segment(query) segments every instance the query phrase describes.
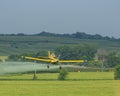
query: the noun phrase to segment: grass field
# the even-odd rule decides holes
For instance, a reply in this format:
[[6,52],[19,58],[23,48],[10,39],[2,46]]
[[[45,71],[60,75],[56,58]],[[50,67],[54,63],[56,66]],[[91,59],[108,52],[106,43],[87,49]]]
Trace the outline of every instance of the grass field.
[[[82,80],[80,81],[89,80],[114,80],[114,72],[69,72],[69,74],[66,80],[69,81],[73,81],[71,80],[77,81]],[[2,75],[0,76],[0,80],[32,80],[33,76],[33,74],[14,74],[12,75]],[[60,73],[37,73],[37,77],[39,77],[36,79],[41,81],[42,80],[50,81],[48,80],[52,81],[56,81],[59,74]]]
[[29,74],[9,75],[0,76],[0,96],[120,96],[119,90],[120,88],[120,81],[118,80],[114,80],[114,73],[112,72],[71,72],[73,73],[69,73],[69,75],[66,81],[61,81],[57,80],[58,74],[59,73],[45,73],[37,74],[38,79],[36,80],[32,80],[33,76],[33,74]]
[[[66,80],[67,81],[60,81],[56,78],[58,78],[58,73],[37,73],[37,80],[33,80],[33,74],[12,74],[0,75],[0,96],[120,96],[119,89],[120,91],[120,81],[118,80],[114,80],[114,73],[112,72],[70,72],[68,76]],[[35,36],[0,36],[0,54],[2,59],[12,54],[33,53],[35,53],[42,50],[52,50],[57,47],[60,46],[65,45],[86,44],[92,44],[104,49],[111,50],[115,50],[120,51],[120,42],[111,41],[105,40],[86,40],[69,38],[55,37]],[[12,72],[16,72],[20,71],[17,69],[24,70],[22,71],[27,70],[29,71],[29,69],[34,70],[33,65],[29,65],[29,67],[28,68],[28,64],[19,66],[13,63],[13,67],[9,64],[3,64],[0,68],[0,72],[4,71],[9,73]],[[38,66],[42,66],[38,65],[36,66]],[[28,69],[25,68],[27,67]]]
[[13,54],[31,53],[35,53],[40,51],[43,50],[52,50],[57,47],[65,45],[69,45],[84,44],[89,44],[98,46],[98,48],[100,48],[108,50],[113,50],[120,51],[120,42],[116,41],[104,40],[93,40],[81,39],[69,38],[59,37],[55,37],[39,36],[0,36],[0,54],[1,56],[5,55],[7,56]]
[[120,94],[119,95],[120,82],[118,81],[114,81],[106,80],[108,81],[101,80],[103,81],[1,81],[0,84],[0,95],[3,96],[119,96]]

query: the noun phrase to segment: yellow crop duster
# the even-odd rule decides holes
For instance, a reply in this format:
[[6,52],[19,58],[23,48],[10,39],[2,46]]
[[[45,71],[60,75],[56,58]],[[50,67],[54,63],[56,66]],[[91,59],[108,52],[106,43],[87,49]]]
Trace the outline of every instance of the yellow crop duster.
[[[61,63],[66,63],[69,62],[67,63],[71,62],[70,63],[74,62],[78,63],[78,62],[82,63],[83,62],[87,62],[87,60],[58,60],[60,59],[56,57],[54,53],[50,53],[50,51],[48,51],[48,57],[36,57],[38,58],[34,57],[25,56],[25,59],[33,60],[37,61],[48,62],[50,64],[59,64],[60,66],[60,70],[62,68],[61,65]],[[49,68],[49,65],[47,65],[47,68]]]

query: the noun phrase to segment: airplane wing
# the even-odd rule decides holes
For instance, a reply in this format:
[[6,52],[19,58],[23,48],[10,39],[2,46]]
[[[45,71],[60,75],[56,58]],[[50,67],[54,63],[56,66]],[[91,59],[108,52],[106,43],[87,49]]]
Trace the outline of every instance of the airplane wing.
[[49,57],[37,56],[37,58],[44,59],[49,59]]
[[25,56],[24,58],[26,59],[33,60],[41,61],[46,62],[50,62],[50,60],[48,59],[44,59],[32,57]]
[[86,60],[59,60],[60,64],[61,62],[65,63],[69,62],[67,63],[72,62],[70,63],[75,62],[79,62],[77,63],[81,62],[79,63],[86,62]]

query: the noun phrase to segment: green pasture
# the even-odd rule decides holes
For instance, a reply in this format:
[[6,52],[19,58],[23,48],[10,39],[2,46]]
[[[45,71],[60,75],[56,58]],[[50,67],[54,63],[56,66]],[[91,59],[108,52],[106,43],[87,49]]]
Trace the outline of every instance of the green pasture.
[[97,48],[100,48],[108,50],[120,51],[120,42],[116,41],[104,40],[95,40],[79,39],[71,38],[59,37],[55,37],[39,36],[0,36],[0,55],[8,55],[6,56],[13,54],[31,53],[35,53],[40,51],[43,50],[52,50],[57,47],[65,45],[71,45],[69,46],[73,45],[80,44],[80,45],[85,44],[95,45],[99,47]]
[[36,80],[32,80],[33,74],[29,74],[9,75],[0,76],[0,96],[120,96],[119,90],[120,88],[120,81],[114,80],[114,73],[112,72],[70,72],[68,77],[67,80],[63,81],[61,81],[57,80],[58,74],[59,73],[43,73],[37,74],[38,79]]
[[0,95],[3,96],[118,96],[120,95],[119,90],[120,86],[120,82],[118,81],[111,81],[109,80],[105,81],[101,80],[103,81],[1,81],[0,84]]
[[[69,72],[69,74],[66,80],[69,81],[73,81],[71,80],[77,81],[82,80],[80,81],[89,80],[114,80],[114,72]],[[7,74],[9,75],[5,74],[7,75],[2,75],[0,76],[0,80],[31,80],[33,79],[33,75],[35,74]],[[57,81],[58,79],[58,77],[59,73],[38,73],[36,74],[38,82],[40,79],[40,81],[43,80],[49,81],[49,80],[53,81]]]
[[[120,91],[119,93],[120,87],[120,81],[118,80],[114,80],[114,72],[70,72],[66,80],[64,81],[60,81],[57,79],[59,73],[38,73],[37,71],[36,77],[37,75],[37,80],[33,80],[33,74],[20,74],[22,73],[16,74],[17,73],[11,74],[5,74],[5,76],[2,72],[17,72],[21,70],[30,70],[34,71],[34,67],[31,63],[28,67],[28,64],[22,65],[22,64],[18,66],[19,65],[13,64],[13,66],[12,66],[8,64],[4,64],[0,67],[0,71],[3,75],[0,75],[0,96],[120,96]],[[68,45],[89,44],[98,46],[98,48],[102,48],[108,50],[115,50],[120,51],[120,42],[104,40],[91,40],[77,39],[69,38],[55,37],[35,36],[0,36],[0,54],[2,59],[4,55],[5,56],[8,56],[12,54],[31,53],[35,53],[42,50],[52,50],[57,47],[65,45]],[[43,69],[47,70],[46,66],[47,65],[43,66]],[[41,69],[41,65],[36,65],[40,67]]]

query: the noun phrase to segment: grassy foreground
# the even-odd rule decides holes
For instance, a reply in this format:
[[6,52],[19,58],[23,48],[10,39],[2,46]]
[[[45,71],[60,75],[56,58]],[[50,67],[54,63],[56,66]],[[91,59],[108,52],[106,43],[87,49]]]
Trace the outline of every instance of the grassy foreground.
[[0,84],[0,95],[3,96],[120,96],[119,90],[120,86],[120,82],[116,81],[107,80],[105,81],[101,80],[103,81],[1,81]]
[[66,81],[58,81],[57,78],[58,73],[52,74],[48,73],[44,74],[37,74],[38,78],[38,80],[32,80],[33,75],[24,75],[0,76],[1,81],[0,82],[0,96],[120,96],[119,90],[120,88],[120,81],[114,80],[113,79],[113,73],[111,72],[101,73],[103,72],[83,72],[79,73],[77,72],[75,73],[70,73]]

